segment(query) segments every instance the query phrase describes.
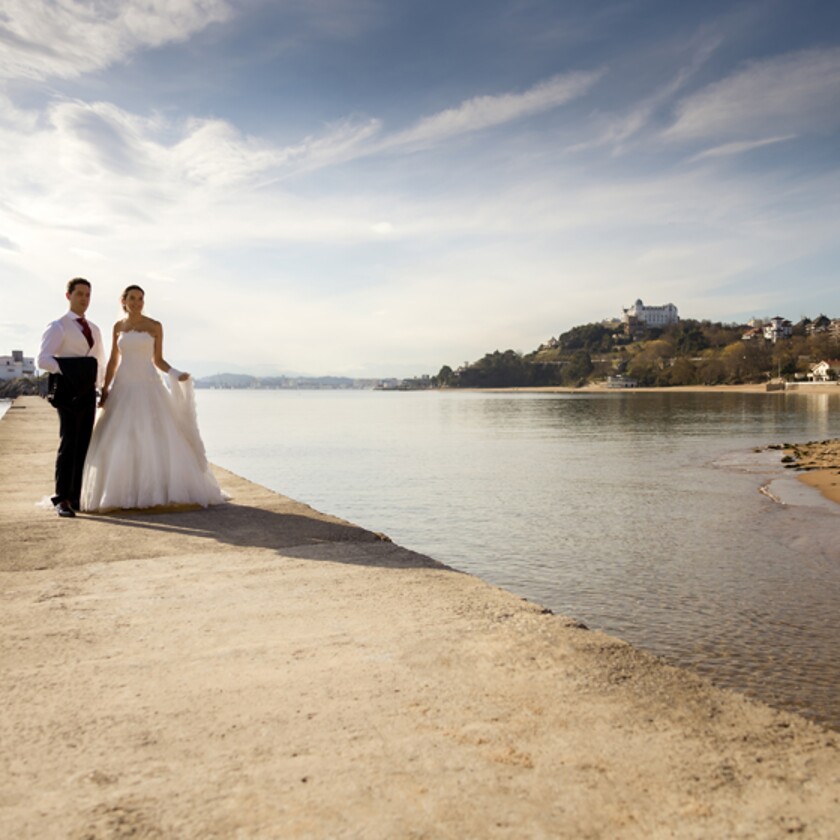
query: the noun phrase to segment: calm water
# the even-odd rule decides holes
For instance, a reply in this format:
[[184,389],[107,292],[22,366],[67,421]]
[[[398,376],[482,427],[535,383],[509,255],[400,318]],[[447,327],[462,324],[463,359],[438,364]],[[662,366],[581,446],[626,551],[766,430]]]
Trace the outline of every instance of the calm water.
[[[235,391],[200,391],[200,421],[210,457],[216,463],[313,506],[388,535],[397,542],[627,640],[736,689],[840,729],[840,546],[840,508],[803,486],[781,467],[778,453],[754,452],[765,444],[837,437],[840,395],[688,394],[533,395],[524,394]],[[758,491],[767,484],[786,504],[778,504]]]
[[[200,426],[212,461],[322,510],[388,534],[395,541],[625,639],[734,688],[840,729],[840,540],[840,509],[784,472],[777,453],[753,451],[769,443],[822,439],[840,435],[840,395],[688,394],[536,395],[521,394],[252,391],[199,391]],[[786,504],[778,504],[757,491],[767,484]]]

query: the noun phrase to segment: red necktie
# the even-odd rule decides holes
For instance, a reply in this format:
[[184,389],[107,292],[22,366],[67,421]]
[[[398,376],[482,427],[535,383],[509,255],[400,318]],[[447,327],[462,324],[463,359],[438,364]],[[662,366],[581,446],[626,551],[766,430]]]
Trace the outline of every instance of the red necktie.
[[77,320],[82,330],[84,336],[88,344],[89,348],[92,348],[94,341],[92,333],[90,327],[88,323],[84,317],[77,318]]

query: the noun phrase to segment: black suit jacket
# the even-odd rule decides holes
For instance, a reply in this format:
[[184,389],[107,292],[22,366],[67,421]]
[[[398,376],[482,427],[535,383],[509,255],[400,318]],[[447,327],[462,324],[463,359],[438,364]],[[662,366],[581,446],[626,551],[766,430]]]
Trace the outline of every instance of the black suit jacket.
[[47,398],[56,409],[67,409],[80,408],[90,400],[95,398],[98,363],[95,357],[57,357],[56,361],[61,369],[61,374],[49,374],[49,390]]

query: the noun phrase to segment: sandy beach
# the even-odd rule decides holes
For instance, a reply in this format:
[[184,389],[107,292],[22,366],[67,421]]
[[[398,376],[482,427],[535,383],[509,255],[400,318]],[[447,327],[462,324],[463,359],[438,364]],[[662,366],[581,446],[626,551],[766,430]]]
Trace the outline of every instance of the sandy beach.
[[518,838],[834,838],[840,819],[840,738],[836,733],[712,685],[624,643],[402,547],[216,467],[216,474],[233,501],[213,509],[122,513],[63,520],[34,504],[49,492],[58,427],[54,411],[39,398],[19,398],[0,421],[2,559],[0,563],[0,702],[0,836],[19,838]]
[[768,390],[767,384],[717,385],[699,385],[664,387],[608,388],[605,383],[598,383],[575,388],[556,386],[498,388],[481,389],[487,391],[500,392],[547,393],[576,393],[631,394],[658,393],[662,394],[673,393],[742,393],[775,395],[784,394],[840,394],[840,387],[835,383],[803,384],[789,384],[787,388]]
[[802,470],[796,474],[800,481],[819,490],[828,499],[840,504],[840,439],[800,443],[783,451],[785,455],[793,458],[797,469]]

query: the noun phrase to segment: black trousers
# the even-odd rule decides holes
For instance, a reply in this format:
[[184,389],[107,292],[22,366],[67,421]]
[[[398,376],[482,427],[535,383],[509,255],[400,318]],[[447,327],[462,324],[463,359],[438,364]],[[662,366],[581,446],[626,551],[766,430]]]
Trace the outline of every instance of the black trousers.
[[68,501],[78,508],[81,492],[83,469],[91,437],[96,411],[96,393],[91,391],[90,395],[76,401],[72,407],[58,409],[60,424],[60,441],[56,459],[55,476],[55,495],[52,502]]

